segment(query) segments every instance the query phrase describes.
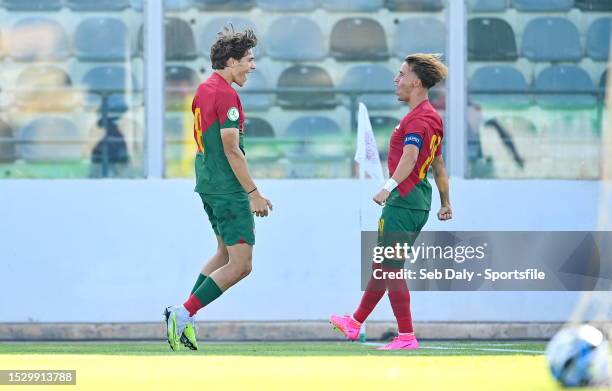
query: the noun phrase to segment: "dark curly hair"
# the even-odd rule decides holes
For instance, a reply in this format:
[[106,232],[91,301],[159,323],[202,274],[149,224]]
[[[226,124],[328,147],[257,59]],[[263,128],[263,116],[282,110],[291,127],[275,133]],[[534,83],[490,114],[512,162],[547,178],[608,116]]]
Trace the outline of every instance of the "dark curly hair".
[[223,31],[219,32],[217,36],[217,39],[211,48],[210,55],[212,63],[212,68],[216,70],[224,69],[227,65],[227,61],[231,58],[238,60],[245,56],[249,49],[251,49],[257,45],[257,38],[252,29],[246,29],[241,32],[235,32],[233,27],[230,23],[230,27],[224,27]]

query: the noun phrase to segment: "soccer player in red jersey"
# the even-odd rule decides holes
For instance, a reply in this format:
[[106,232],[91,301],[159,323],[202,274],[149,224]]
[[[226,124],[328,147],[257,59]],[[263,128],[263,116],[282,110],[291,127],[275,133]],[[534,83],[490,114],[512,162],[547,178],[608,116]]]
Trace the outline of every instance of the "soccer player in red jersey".
[[197,350],[197,344],[194,325],[194,316],[198,310],[214,301],[223,293],[250,273],[252,266],[252,252],[255,241],[254,214],[260,217],[266,217],[272,208],[272,203],[259,192],[249,172],[243,144],[244,128],[244,115],[240,99],[236,91],[231,87],[232,82],[242,87],[247,82],[247,74],[256,69],[252,48],[256,46],[257,39],[251,29],[239,32],[225,28],[211,48],[211,59],[214,72],[197,90],[193,100],[192,109],[194,116],[194,136],[197,147],[195,162],[196,183],[195,190],[199,195],[218,242],[217,251],[204,266],[199,275],[188,299],[184,304],[168,307],[165,311],[168,341],[172,350],[179,350],[181,344],[193,350]]
[[[391,134],[388,158],[388,166],[391,177],[372,200],[383,207],[378,229],[378,246],[394,246],[398,233],[410,237],[413,244],[416,237],[427,221],[431,204],[432,188],[427,179],[427,173],[430,166],[434,168],[434,176],[441,200],[441,207],[437,214],[438,220],[448,220],[453,217],[449,196],[448,178],[440,147],[444,136],[442,119],[428,100],[428,90],[447,77],[448,71],[438,55],[428,54],[413,54],[406,57],[394,81],[398,100],[405,102],[412,108]],[[410,308],[410,294],[405,280],[379,279],[372,277],[367,286],[359,306],[353,315],[338,316],[333,314],[329,321],[350,340],[358,339],[361,326],[387,290],[400,333],[392,342],[378,349],[386,350],[417,349],[419,345],[414,333]],[[386,259],[380,264],[375,264],[373,268],[382,268],[384,272],[398,270],[404,266],[404,260]]]

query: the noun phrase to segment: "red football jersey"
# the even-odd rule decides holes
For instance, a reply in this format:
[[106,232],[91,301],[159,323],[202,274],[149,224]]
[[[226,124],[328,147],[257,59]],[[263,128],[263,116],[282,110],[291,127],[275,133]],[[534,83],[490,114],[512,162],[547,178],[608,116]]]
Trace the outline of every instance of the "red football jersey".
[[414,108],[405,116],[391,134],[388,157],[388,167],[390,175],[393,175],[398,165],[403,152],[404,146],[411,144],[417,146],[419,150],[417,161],[413,170],[407,178],[399,184],[398,189],[401,196],[404,197],[422,180],[426,177],[429,168],[434,158],[441,154],[441,144],[443,136],[443,123],[441,117],[427,99]]

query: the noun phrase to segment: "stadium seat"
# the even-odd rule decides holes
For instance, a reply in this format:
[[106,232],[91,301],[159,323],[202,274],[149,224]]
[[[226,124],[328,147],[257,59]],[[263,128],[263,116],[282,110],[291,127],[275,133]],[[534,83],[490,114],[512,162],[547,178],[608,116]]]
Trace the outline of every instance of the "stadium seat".
[[57,61],[67,59],[70,55],[70,50],[68,38],[62,26],[56,21],[48,18],[38,17],[29,17],[20,20],[13,26],[8,37],[9,53],[12,58],[18,61]]
[[329,118],[321,116],[305,116],[292,121],[289,126],[286,134],[289,139],[295,140],[296,144],[292,147],[287,149],[287,155],[294,157],[303,157],[311,159],[317,159],[323,157],[344,157],[346,148],[340,143],[341,130],[338,124],[333,120]]
[[16,80],[16,85],[20,87],[15,92],[15,105],[22,111],[35,111],[39,112],[52,111],[68,111],[74,109],[76,105],[74,93],[71,90],[72,82],[69,76],[60,68],[53,66],[31,66],[23,70],[18,76]]
[[531,20],[526,26],[523,34],[522,49],[523,56],[532,61],[579,61],[582,57],[582,49],[579,34],[575,25],[567,19],[559,17],[542,17]]
[[394,55],[403,60],[409,53],[445,53],[446,45],[446,28],[444,24],[438,20],[433,18],[412,18],[403,20],[396,26],[393,38],[392,50]]
[[344,76],[340,86],[341,89],[346,89],[358,92],[362,90],[381,90],[384,94],[367,94],[358,96],[358,101],[362,102],[370,109],[393,109],[398,107],[399,103],[394,93],[395,89],[393,83],[394,77],[394,73],[384,66],[378,65],[358,65],[349,69]]
[[444,7],[443,0],[385,0],[385,7],[394,12],[434,12],[441,11]]
[[100,110],[102,107],[102,94],[109,94],[107,104],[107,109],[111,112],[123,112],[128,110],[125,94],[129,94],[133,91],[138,89],[132,75],[128,80],[126,67],[118,66],[99,66],[88,71],[83,77],[82,82],[90,91],[86,100],[86,105],[90,108]]
[[335,12],[375,12],[383,7],[383,0],[321,0],[322,7],[328,11]]
[[0,162],[5,163],[9,163],[14,161],[17,156],[16,151],[16,147],[14,138],[13,131],[9,125],[4,120],[0,119]]
[[508,0],[468,0],[468,8],[470,12],[504,12],[508,7]]
[[[499,106],[518,109],[530,107],[530,100],[528,93],[529,87],[522,73],[511,66],[483,66],[476,71],[470,79],[468,85],[471,100],[481,105],[488,105]],[[500,92],[505,94],[493,94],[493,92]],[[516,91],[520,92],[517,94],[510,94]]]
[[271,138],[275,137],[275,133],[273,128],[271,124],[267,121],[263,119],[255,117],[246,117],[244,124],[245,130],[245,134],[247,137],[264,138]]
[[194,4],[199,8],[203,10],[210,11],[247,11],[253,8],[255,1],[253,0],[193,0]]
[[114,18],[101,17],[99,18],[91,18],[83,20],[78,26],[74,35],[74,48],[76,57],[80,60],[85,61],[122,61],[130,57],[130,43],[127,26],[121,20]]
[[290,1],[282,0],[256,0],[256,3],[259,8],[265,11],[282,12],[306,12],[315,10],[317,6],[317,0],[294,0]]
[[265,50],[268,56],[276,60],[297,61],[312,61],[321,60],[325,58],[327,54],[324,44],[324,39],[320,27],[312,20],[308,18],[299,16],[287,16],[276,19],[271,24],[266,35],[266,45]]
[[512,0],[513,7],[519,11],[524,12],[562,12],[569,11],[573,6],[574,0]]
[[330,37],[330,55],[339,61],[381,61],[388,59],[388,50],[386,37],[382,26],[376,20],[369,18],[345,18],[340,20],[333,26]]
[[[591,79],[587,73],[582,69],[573,65],[553,65],[542,70],[536,78],[533,89],[537,92],[555,92],[558,94],[536,95],[537,102],[540,107],[554,109],[573,109],[594,108],[596,104],[596,100],[595,96],[589,93],[595,92],[595,88]],[[584,92],[587,94],[581,94],[578,92]]]
[[263,74],[260,71],[256,70],[247,76],[247,82],[244,87],[237,87],[240,97],[242,105],[246,111],[259,110],[268,110],[273,104],[273,96],[270,94],[254,93],[252,94],[244,92],[255,89],[266,89],[271,88]]
[[282,108],[291,109],[315,109],[332,108],[337,105],[335,94],[333,92],[334,86],[333,81],[329,73],[324,69],[316,66],[306,65],[294,65],[284,70],[279,77],[277,87],[280,88],[304,88],[317,89],[320,91],[312,92],[278,92],[277,97],[277,102]]
[[[166,60],[181,61],[186,61],[195,60],[198,55],[196,48],[194,35],[190,24],[184,20],[178,18],[170,17],[165,19],[165,56]],[[141,25],[138,36],[138,48],[140,53],[144,53],[144,41],[143,28]]]
[[18,131],[18,138],[24,142],[19,145],[17,149],[19,155],[24,159],[28,161],[38,162],[45,161],[49,162],[54,161],[79,160],[83,158],[83,151],[85,146],[86,138],[79,130],[72,121],[58,117],[40,117],[30,122]]
[[[209,57],[212,44],[216,41],[217,34],[222,31],[225,26],[232,25],[235,31],[241,31],[248,28],[252,29],[259,38],[258,32],[253,22],[245,18],[237,17],[223,17],[221,18],[213,18],[205,25],[199,38],[199,52],[205,57]],[[261,42],[253,50],[254,53],[257,59],[263,55],[262,45]]]
[[65,0],[66,6],[74,11],[121,11],[126,9],[130,7],[129,0]]
[[468,21],[468,61],[515,61],[518,57],[516,42],[514,32],[512,28],[507,22],[502,19],[496,18],[473,18]]
[[599,82],[599,87],[605,89],[606,87],[607,80],[608,76],[608,70],[605,70],[602,75]]
[[[192,0],[164,0],[164,11],[172,11],[176,12],[185,11],[194,5]],[[130,0],[131,6],[134,9],[138,11],[143,11],[144,6],[143,5],[143,0]]]
[[595,61],[607,61],[609,58],[610,44],[610,40],[612,33],[612,18],[608,17],[604,17],[596,20],[592,23],[587,32],[586,47],[588,56]]
[[1,5],[9,11],[59,11],[62,7],[62,0],[3,0]]
[[165,87],[166,93],[165,97],[166,101],[166,109],[172,111],[180,111],[191,110],[191,103],[193,95],[198,86],[201,81],[198,73],[192,69],[185,66],[180,65],[178,66],[166,66],[165,73],[166,86]]
[[609,0],[575,0],[575,6],[582,11],[589,12],[612,12],[612,2]]

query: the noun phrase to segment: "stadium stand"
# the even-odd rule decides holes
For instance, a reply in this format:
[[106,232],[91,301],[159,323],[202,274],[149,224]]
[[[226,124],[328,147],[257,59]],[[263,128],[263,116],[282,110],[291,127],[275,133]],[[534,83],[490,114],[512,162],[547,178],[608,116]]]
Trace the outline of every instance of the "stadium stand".
[[166,89],[165,102],[167,110],[174,111],[187,111],[191,110],[191,100],[196,89],[200,82],[200,76],[196,71],[188,67],[180,65],[175,66],[166,66],[165,71]]
[[9,54],[14,60],[27,62],[32,61],[60,61],[70,57],[70,49],[68,37],[62,26],[56,21],[48,18],[40,17],[28,17],[18,21],[12,28],[8,37],[9,50]]
[[[511,66],[498,66],[492,65],[479,68],[472,76],[469,81],[470,98],[475,102],[481,105],[491,105],[517,109],[526,108],[530,105],[530,99],[528,93],[529,88],[524,76],[518,70]],[[519,91],[519,94],[510,94],[511,91]],[[500,92],[506,94],[491,94],[494,92]],[[479,92],[471,92],[475,90]]]
[[408,53],[445,53],[446,49],[446,29],[444,24],[438,20],[433,18],[412,18],[401,21],[396,27],[393,36],[392,52],[395,56],[403,60]]
[[59,11],[62,7],[62,0],[3,0],[1,5],[9,11]]
[[0,120],[0,162],[5,163],[10,163],[17,159],[15,140],[14,141],[13,131],[8,123],[1,119]]
[[610,40],[612,33],[612,17],[603,17],[594,21],[590,26],[587,33],[586,46],[587,55],[595,61],[606,61],[609,59],[610,49]]
[[515,35],[511,26],[505,20],[498,18],[473,18],[468,21],[468,61],[515,61],[518,57]]
[[385,7],[394,12],[434,12],[441,11],[444,7],[443,0],[385,0]]
[[[198,56],[193,31],[189,23],[181,19],[173,17],[165,18],[165,36],[166,60],[175,61],[187,61],[196,59]],[[144,37],[143,28],[141,25],[138,36],[138,45],[139,53],[144,53]]]
[[127,0],[64,0],[67,7],[74,11],[82,11],[86,12],[97,11],[121,11],[126,9],[130,7],[130,2]]
[[255,117],[247,117],[244,122],[245,130],[245,134],[247,137],[266,138],[271,138],[275,137],[275,132],[272,126],[269,122],[264,119]]
[[266,46],[265,50],[268,56],[276,60],[299,61],[312,61],[321,60],[325,58],[327,54],[322,33],[318,24],[309,18],[298,16],[285,16],[277,19],[271,24],[266,35]]
[[583,51],[581,46],[579,33],[575,25],[570,21],[561,17],[543,17],[531,20],[526,26],[523,35],[522,47],[521,51],[523,56],[532,61],[579,61],[582,57]]
[[337,105],[336,96],[333,92],[327,92],[324,90],[331,90],[335,87],[333,81],[329,73],[324,69],[320,67],[311,65],[294,65],[284,70],[279,77],[277,84],[277,88],[295,88],[302,87],[314,89],[318,89],[320,91],[292,92],[279,92],[277,95],[277,102],[283,109],[318,109],[333,108]]
[[60,68],[53,66],[31,66],[22,70],[16,80],[16,85],[20,87],[15,91],[15,104],[18,109],[22,111],[48,112],[59,111],[70,111],[76,107],[74,96],[71,90],[72,84],[71,78]]
[[356,65],[348,70],[344,76],[340,84],[340,88],[356,91],[365,90],[380,90],[385,92],[382,94],[366,94],[358,96],[358,100],[362,102],[370,109],[394,109],[398,107],[399,103],[396,97],[393,93],[393,84],[394,74],[387,67],[380,65]]
[[582,11],[589,12],[612,12],[612,1],[608,0],[575,0],[576,7]]
[[382,61],[387,59],[389,54],[385,32],[381,24],[375,20],[370,18],[345,18],[340,20],[333,26],[330,38],[330,55],[339,61]]
[[512,0],[512,6],[516,9],[521,12],[565,12],[570,10],[573,6],[574,0]]
[[261,9],[265,11],[282,12],[306,12],[315,10],[317,7],[317,0],[294,0],[290,1],[282,0],[256,0],[256,5]]
[[47,117],[45,116],[34,119],[23,127],[18,132],[18,138],[23,141],[17,148],[19,156],[28,161],[47,162],[73,160],[80,160],[83,156],[83,150],[86,139],[73,122],[65,118],[57,117]]
[[130,42],[128,34],[128,29],[124,22],[118,19],[109,17],[97,17],[83,20],[78,26],[74,35],[74,46],[75,56],[82,61],[123,61],[130,56]]
[[507,10],[508,6],[508,0],[468,0],[467,5],[468,3],[468,8],[470,12],[483,12],[481,13],[490,12],[503,12]]
[[328,11],[333,12],[375,12],[379,10],[383,7],[383,0],[321,0],[321,6]]
[[[137,89],[134,79],[128,80],[126,67],[114,65],[112,66],[100,66],[90,69],[83,77],[82,84],[86,86],[90,92],[87,97],[86,104],[87,108],[100,109],[102,104],[102,98],[101,94],[108,94],[107,110],[111,112],[123,112],[127,111],[129,107],[126,101],[125,93],[131,90]],[[123,92],[114,92],[118,90]]]
[[585,70],[575,65],[553,65],[542,70],[535,79],[534,88],[535,92],[557,92],[558,94],[537,95],[536,98],[537,103],[540,107],[548,109],[587,109],[596,107],[596,99],[594,95],[595,88],[591,79]]
[[249,111],[256,110],[254,111],[268,110],[274,103],[272,94],[246,93],[246,91],[257,89],[267,89],[271,87],[261,71],[255,70],[248,75],[248,80],[244,87],[237,87],[243,107]]
[[254,0],[192,0],[193,2],[199,9],[207,11],[247,11],[253,8],[255,4]]

